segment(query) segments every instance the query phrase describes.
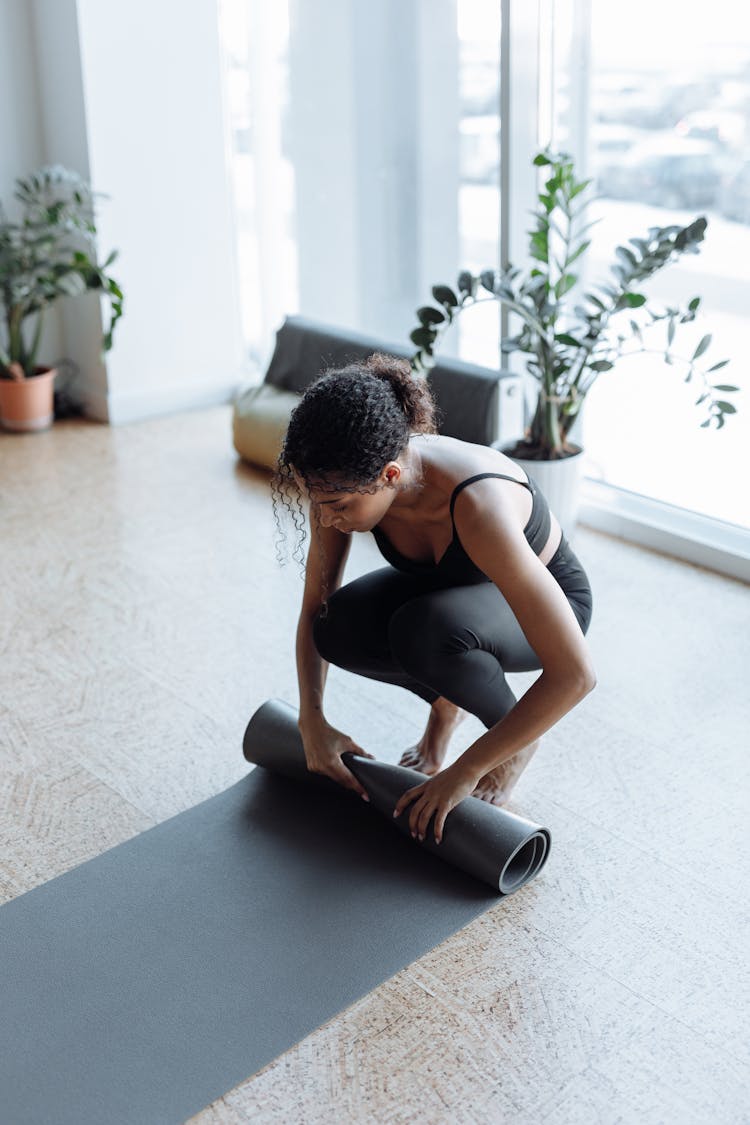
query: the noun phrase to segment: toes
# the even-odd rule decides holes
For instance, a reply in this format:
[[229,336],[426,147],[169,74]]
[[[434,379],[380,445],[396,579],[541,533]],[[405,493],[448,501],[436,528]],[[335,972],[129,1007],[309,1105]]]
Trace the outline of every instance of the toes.
[[509,798],[510,794],[503,789],[486,786],[484,787],[476,787],[472,795],[489,803],[497,805],[503,805]]
[[412,748],[404,753],[399,760],[399,765],[404,767],[413,769],[423,773],[429,776],[433,776],[438,773],[441,767],[441,763],[437,763],[431,759],[424,757],[417,748]]

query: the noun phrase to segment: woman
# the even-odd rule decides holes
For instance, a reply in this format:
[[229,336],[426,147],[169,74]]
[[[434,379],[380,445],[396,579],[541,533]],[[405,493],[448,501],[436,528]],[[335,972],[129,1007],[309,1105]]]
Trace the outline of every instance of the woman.
[[[311,538],[296,645],[300,700],[299,726],[309,770],[327,775],[367,799],[366,791],[340,758],[345,751],[372,757],[325,720],[323,694],[328,663],[408,689],[430,704],[428,724],[421,740],[400,762],[432,776],[401,795],[394,816],[410,805],[410,834],[424,840],[432,816],[435,841],[440,843],[448,813],[468,794],[502,805],[546,732],[596,685],[585,636],[592,614],[591,590],[584,571],[534,483],[498,450],[435,434],[435,408],[426,381],[414,377],[407,362],[377,353],[364,362],[325,374],[310,385],[292,415],[279,461],[275,497],[289,504],[291,489],[309,498]],[[341,586],[353,532],[371,532],[389,565]],[[488,729],[452,765],[441,771],[450,735],[466,711],[477,716]],[[542,674],[518,702],[506,681],[505,673],[542,669]]]

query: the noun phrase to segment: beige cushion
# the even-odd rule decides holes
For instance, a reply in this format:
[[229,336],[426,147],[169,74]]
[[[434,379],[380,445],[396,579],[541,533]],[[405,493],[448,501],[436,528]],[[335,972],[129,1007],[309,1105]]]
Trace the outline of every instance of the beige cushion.
[[300,395],[264,383],[243,392],[234,404],[233,421],[233,439],[236,450],[245,459],[257,465],[274,468],[281,449],[291,413],[300,400]]

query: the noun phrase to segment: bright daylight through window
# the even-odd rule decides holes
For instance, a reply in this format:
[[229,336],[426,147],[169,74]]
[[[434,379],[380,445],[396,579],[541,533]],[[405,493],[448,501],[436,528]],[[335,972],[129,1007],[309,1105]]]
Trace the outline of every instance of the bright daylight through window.
[[[699,255],[686,257],[655,276],[648,286],[649,303],[683,306],[697,294],[703,298],[697,322],[680,326],[673,343],[674,365],[667,367],[660,357],[637,353],[598,380],[586,404],[583,429],[590,475],[639,494],[735,524],[750,526],[747,455],[750,444],[750,409],[746,338],[750,329],[750,15],[730,0],[717,0],[697,18],[688,18],[691,6],[671,0],[613,5],[603,0],[558,0],[555,5],[555,142],[585,164],[599,198],[589,208],[589,218],[600,220],[593,230],[584,281],[605,280],[616,247],[656,226],[683,225],[704,214],[709,224]],[[687,368],[677,357],[690,355],[705,334],[713,335],[705,366],[729,358],[730,364],[710,376],[712,382],[740,386],[740,393],[726,396],[737,409],[721,430],[699,428],[705,416],[695,404],[702,387],[683,383]],[[649,347],[666,343],[666,330],[659,326]]]
[[[434,283],[500,263],[500,168],[501,4],[498,0],[456,0],[431,6],[383,0],[376,6],[336,5],[340,17],[321,27],[322,5],[221,0],[221,23],[244,332],[249,356],[260,369],[283,318],[295,312],[404,343]],[[590,249],[579,263],[582,285],[605,282],[617,247],[657,226],[684,225],[704,214],[709,224],[700,252],[662,270],[646,285],[649,307],[683,306],[696,295],[703,299],[696,322],[678,327],[670,367],[658,355],[638,352],[599,377],[584,406],[582,437],[591,479],[733,525],[750,527],[746,452],[750,445],[750,410],[745,342],[750,325],[750,17],[734,0],[714,0],[709,17],[689,18],[690,6],[671,0],[614,5],[604,0],[544,0],[540,6],[540,121],[553,134],[526,138],[528,152],[547,143],[572,154],[578,175],[595,179],[588,218],[597,220]],[[440,349],[486,366],[499,366],[499,306],[490,300],[456,320]],[[731,360],[711,381],[739,386],[723,429],[701,429],[700,385],[684,382],[685,363],[705,334],[713,336],[704,365]],[[519,113],[520,94],[511,68],[510,113]],[[652,347],[667,343],[664,324],[654,330]],[[511,133],[530,128],[511,117]]]

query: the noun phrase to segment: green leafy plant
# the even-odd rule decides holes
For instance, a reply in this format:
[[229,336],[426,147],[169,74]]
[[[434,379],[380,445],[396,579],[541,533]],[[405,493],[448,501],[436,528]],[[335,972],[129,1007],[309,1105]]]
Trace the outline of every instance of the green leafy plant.
[[[520,331],[501,340],[502,353],[518,351],[527,354],[526,370],[540,386],[535,410],[523,437],[509,453],[520,459],[554,460],[580,452],[567,437],[595,380],[625,357],[648,352],[661,355],[667,364],[681,363],[686,367],[685,382],[701,381],[696,406],[703,406],[707,416],[701,426],[722,428],[726,417],[737,410],[723,395],[739,390],[733,385],[712,383],[709,377],[730,362],[724,359],[705,370],[698,362],[711,344],[711,334],[704,335],[690,356],[676,355],[672,347],[678,325],[694,321],[702,298],[694,297],[686,306],[652,310],[640,285],[681,255],[698,253],[708,222],[700,216],[687,226],[651,227],[644,237],[629,239],[629,246],[617,246],[611,281],[594,286],[570,309],[571,292],[579,280],[572,268],[591,245],[587,233],[593,223],[582,223],[589,200],[583,199],[591,180],[577,181],[570,156],[544,151],[535,156],[534,165],[548,169],[548,178],[538,196],[529,248],[534,265],[525,272],[511,265],[502,270],[461,271],[455,289],[444,284],[432,287],[435,304],[417,309],[419,324],[409,335],[418,349],[411,361],[414,373],[425,374],[435,363],[435,348],[442,334],[465,308],[486,300],[500,301],[521,320]],[[666,346],[647,347],[647,339],[658,326],[666,327]],[[647,319],[638,323],[632,311],[639,308]]]
[[122,314],[123,294],[118,283],[106,272],[118,253],[113,250],[102,265],[97,264],[96,231],[94,212],[95,198],[103,194],[92,192],[88,184],[76,173],[59,165],[49,165],[26,179],[17,179],[14,196],[22,206],[21,221],[11,222],[0,203],[0,377],[20,380],[35,375],[45,310],[63,296],[77,296],[89,290],[97,290],[110,301],[111,313],[110,325],[103,338],[103,352],[111,349],[114,326]]

